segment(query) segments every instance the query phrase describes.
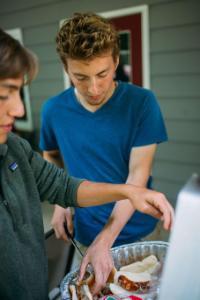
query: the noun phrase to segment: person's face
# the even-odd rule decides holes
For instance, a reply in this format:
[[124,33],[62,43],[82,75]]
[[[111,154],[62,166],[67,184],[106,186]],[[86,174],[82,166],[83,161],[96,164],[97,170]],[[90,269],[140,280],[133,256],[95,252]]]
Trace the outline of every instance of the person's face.
[[96,57],[88,61],[71,59],[67,59],[67,70],[70,78],[76,89],[81,100],[85,104],[90,107],[97,108],[107,101],[112,94],[115,85],[113,80],[115,73],[116,68],[118,64],[118,59],[115,63],[112,56],[109,52],[99,57]]
[[23,79],[22,78],[14,79],[9,78],[9,79],[0,80],[0,144],[2,144],[6,142],[8,134],[13,128],[14,122],[16,117],[22,117],[24,114],[24,106],[20,96],[20,87],[21,89],[23,83]]

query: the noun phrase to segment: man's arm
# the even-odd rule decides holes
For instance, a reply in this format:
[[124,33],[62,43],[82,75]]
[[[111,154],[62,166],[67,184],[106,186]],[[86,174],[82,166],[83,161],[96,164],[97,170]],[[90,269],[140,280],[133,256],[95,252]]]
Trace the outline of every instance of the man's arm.
[[[131,184],[135,186],[142,187],[146,187],[147,182],[151,173],[153,158],[155,154],[156,148],[156,144],[148,146],[143,147],[133,148],[130,155],[129,166],[129,174],[126,183]],[[120,232],[128,221],[134,212],[135,211],[129,200],[125,199],[124,201],[117,202],[114,207],[111,215],[103,231],[104,238],[112,245]]]
[[[170,229],[173,221],[173,209],[169,202],[166,198],[164,194],[145,188],[135,186],[131,184],[122,184],[98,183],[85,180],[81,182],[76,179],[72,183],[78,184],[77,189],[77,193],[76,204],[80,207],[84,207],[100,205],[123,200],[124,199],[129,199],[135,209],[143,213],[148,214],[156,218],[163,220],[165,229]],[[64,206],[70,202],[71,207],[75,205],[75,203],[67,199]]]
[[[113,244],[115,240],[135,210],[131,203],[128,199],[126,199],[116,203],[114,207],[111,215],[107,223],[104,228],[89,247],[82,263],[81,270],[86,264],[91,263],[93,266],[95,271],[96,284],[94,287],[94,293],[98,291],[105,282],[113,266],[113,262],[109,251]],[[139,187],[146,187],[147,182],[149,177],[151,173],[153,158],[155,154],[156,148],[156,144],[142,147],[133,148],[130,155],[129,166],[129,174],[126,183],[132,184]]]

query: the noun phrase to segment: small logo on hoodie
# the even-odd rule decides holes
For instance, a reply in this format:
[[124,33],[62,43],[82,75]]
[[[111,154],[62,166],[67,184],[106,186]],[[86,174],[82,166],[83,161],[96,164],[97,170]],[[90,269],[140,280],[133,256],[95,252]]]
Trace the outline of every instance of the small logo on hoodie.
[[18,168],[18,164],[15,162],[14,162],[9,165],[9,169],[13,172]]

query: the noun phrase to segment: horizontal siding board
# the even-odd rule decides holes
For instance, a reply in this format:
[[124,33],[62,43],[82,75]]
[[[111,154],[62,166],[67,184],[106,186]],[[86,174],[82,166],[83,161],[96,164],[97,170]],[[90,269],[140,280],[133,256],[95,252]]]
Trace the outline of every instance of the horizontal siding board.
[[196,121],[200,121],[200,96],[197,100],[197,98],[193,99],[194,98],[184,98],[183,99],[179,98],[175,98],[168,100],[167,98],[165,99],[159,99],[159,103],[164,116],[167,119],[181,120],[182,121],[186,120]]
[[[34,96],[36,97],[32,98],[32,103],[34,107],[39,108],[39,115],[40,113],[40,112],[42,105],[46,102],[47,98],[44,98],[40,96]],[[36,109],[33,110],[37,113]]]
[[40,64],[40,68],[38,76],[36,80],[36,82],[40,81],[41,80],[54,80],[52,79],[59,81],[59,80],[62,81],[63,87],[61,88],[64,88],[63,70],[63,69],[60,63],[59,62],[55,63],[57,62],[53,63],[43,64]]
[[56,2],[52,3],[51,3],[46,6],[34,7],[31,9],[23,10],[16,12],[12,12],[7,15],[2,15],[1,17],[1,21],[5,29],[6,28],[11,28],[15,25],[13,24],[18,24],[19,27],[26,28],[37,26],[43,26],[46,24],[52,23],[56,21],[58,21],[69,16],[71,9],[70,11],[71,3],[69,7],[69,5],[67,1],[66,3],[62,2],[54,3]]
[[36,101],[35,99],[36,97],[32,98],[31,104],[31,108],[32,118],[33,116],[35,126],[37,129],[40,128],[40,123],[36,122],[35,121],[35,116],[39,116],[37,117],[40,118],[41,110],[42,106],[41,97],[39,97],[37,98],[40,98],[40,101]]
[[49,24],[46,25],[30,28],[26,29],[23,30],[23,40],[27,47],[29,47],[33,45],[40,45],[48,43],[56,44],[55,41],[56,34],[59,28],[59,23],[57,22]]
[[199,98],[200,94],[200,74],[196,75],[188,75],[158,76],[152,76],[151,81],[151,87],[155,92],[158,98],[163,97],[167,98],[168,97],[190,97]]
[[[58,1],[53,1],[46,5],[42,5],[17,11],[12,9],[12,5],[11,1],[7,1],[10,5],[10,10],[5,14],[1,14],[1,23],[3,28],[7,29],[18,26],[23,27],[31,27],[37,25],[41,25],[61,20],[70,16],[75,12],[79,11],[84,12],[90,11],[99,12],[111,11],[117,9],[126,8],[138,5],[145,5],[143,0],[127,0],[100,1],[96,0],[90,1],[92,0],[77,1],[71,0],[65,1],[67,0]],[[156,4],[160,2],[171,2],[168,0],[148,0],[147,4],[151,5]]]
[[[15,12],[26,9],[27,10],[33,9],[34,7],[37,8],[46,7],[46,12],[48,12],[48,8],[54,9],[55,5],[64,5],[65,8],[69,10],[70,8],[74,11],[83,11],[84,7],[88,10],[93,11],[100,10],[104,9],[105,11],[109,9],[112,10],[114,6],[116,10],[117,9],[128,7],[135,5],[143,5],[145,0],[115,0],[111,1],[87,0],[82,1],[82,0],[76,1],[78,0],[36,0],[32,1],[22,0],[15,1],[11,0],[0,0],[1,8],[0,15],[11,12]],[[171,2],[175,0],[146,0],[145,3],[153,5],[157,4]]]
[[181,27],[163,28],[161,29],[151,30],[150,34],[151,48],[151,53],[158,52],[163,52],[179,50],[179,51],[184,50],[193,50],[200,49],[200,39],[198,38],[200,30],[200,26],[199,24],[197,25],[186,26]]
[[199,50],[193,51],[178,52],[172,53],[174,52],[166,53],[158,53],[151,55],[151,75],[156,76],[154,75],[185,74],[189,74],[189,73],[193,74],[195,73],[200,74],[200,48]]
[[158,147],[156,154],[156,159],[161,160],[167,160],[175,163],[179,163],[192,164],[192,165],[196,164],[200,164],[200,143],[199,145],[190,143],[182,143],[174,142],[168,141],[170,142],[160,144]]
[[[40,118],[41,105],[41,101],[35,101],[35,97],[34,100],[31,101],[32,114],[35,116],[36,115],[38,115]],[[36,124],[40,125],[38,123],[34,123]]]
[[165,194],[168,199],[173,206],[175,207],[177,199],[177,196],[182,187],[184,186],[185,182],[181,183],[173,182],[174,181],[161,180],[158,178],[154,177],[154,188],[159,191]]
[[166,120],[166,124],[168,132],[169,138],[170,140],[174,141],[178,141],[188,143],[194,143],[199,144],[200,142],[200,133],[199,135],[200,129],[200,122],[192,122],[182,121],[184,122],[171,120]]
[[[113,10],[113,5],[110,1],[103,4],[98,1],[90,1],[92,0],[86,1],[71,1],[73,0],[67,2],[63,1],[57,1],[53,3],[49,3],[48,6],[33,7],[31,10],[27,9],[22,11],[14,12],[9,13],[9,19],[12,19],[12,23],[10,24],[6,15],[1,15],[2,24],[8,28],[13,24],[17,24],[20,20],[19,26],[23,27],[27,27],[49,23],[66,18],[72,15],[74,12],[79,11],[83,12],[86,11],[99,11],[102,9],[109,10]],[[123,1],[118,1],[120,6],[119,7],[123,8]],[[117,9],[117,5],[115,2],[115,9]],[[128,2],[132,1],[125,1]],[[140,2],[142,1],[137,1]],[[134,4],[129,4],[132,5]]]
[[170,27],[185,24],[190,24],[199,23],[200,21],[200,2],[198,1],[193,1],[188,0],[184,1],[174,1],[164,4],[160,4],[152,6],[151,5],[150,14],[151,18],[150,19],[150,25],[151,29],[170,26]]
[[[29,10],[33,8],[34,7],[41,7],[41,5],[47,5],[56,1],[54,0],[37,0],[31,1],[23,0],[13,1],[1,0],[0,3],[1,7],[0,11],[0,15],[2,15],[6,13],[14,12],[22,10]],[[57,0],[58,3],[59,0]],[[12,2],[12,6],[11,4]]]
[[[40,127],[41,125],[41,114],[38,113],[38,112],[34,111],[33,112],[33,116],[34,124]],[[39,111],[41,110],[41,107],[39,107]]]
[[161,161],[156,161],[156,162],[153,168],[153,175],[154,177],[162,179],[179,183],[186,182],[189,177],[193,174],[195,173],[199,173],[200,175],[200,163],[195,165],[191,165],[182,163],[178,163]]
[[41,96],[46,98],[51,97],[59,93],[63,90],[63,82],[61,81],[57,81],[53,80],[55,81],[41,81],[35,82],[35,83],[31,85],[30,90],[31,88],[31,93],[34,100],[34,97],[39,97]]
[[[46,8],[46,13],[49,13],[48,8],[54,10],[57,5],[61,6],[70,11],[83,11],[84,8],[89,11],[108,10],[113,10],[113,8],[118,9],[135,5],[139,5],[144,4],[144,0],[125,0],[127,1],[121,0],[108,1],[90,0],[79,1],[69,0],[36,0],[32,1],[22,0],[14,1],[2,0],[0,1],[1,7],[0,16],[6,13],[15,12],[23,10],[29,10],[34,8],[39,9],[45,6]],[[146,3],[149,4],[156,4],[160,2],[165,3],[173,0],[147,0]]]
[[[42,64],[45,63],[58,62],[58,54],[56,50],[56,43],[51,43],[43,44],[44,43],[37,45],[33,45],[30,47],[33,52],[39,57],[40,61]],[[27,44],[26,45],[27,47]]]

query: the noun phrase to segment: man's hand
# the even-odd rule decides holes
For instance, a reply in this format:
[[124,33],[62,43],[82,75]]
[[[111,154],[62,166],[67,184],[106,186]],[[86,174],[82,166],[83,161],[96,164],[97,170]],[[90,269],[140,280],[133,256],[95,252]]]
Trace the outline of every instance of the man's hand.
[[[172,227],[173,223],[174,215],[174,211],[172,207],[166,198],[165,195],[159,192],[143,188],[132,186],[130,190],[130,194],[129,198],[133,205],[135,209],[139,210],[141,212],[151,215],[156,218],[161,219],[164,223],[164,229],[168,230]],[[132,191],[131,193],[131,189],[133,189]]]
[[92,206],[97,205],[103,204],[111,202],[115,199],[115,201],[126,199],[130,200],[134,208],[144,213],[149,214],[156,218],[163,220],[165,229],[170,229],[172,225],[174,216],[174,212],[172,207],[165,197],[162,193],[129,184],[116,184],[100,183],[96,183],[88,181],[83,181],[79,186],[77,193],[77,201],[80,207]]
[[51,225],[53,226],[55,233],[57,239],[62,239],[66,241],[68,241],[68,237],[67,236],[64,228],[64,224],[65,222],[67,223],[67,227],[71,235],[73,235],[73,229],[72,214],[70,208],[65,209],[57,205],[55,205],[55,208],[53,216],[51,221]]
[[94,295],[98,293],[105,285],[109,275],[114,265],[110,249],[104,241],[100,241],[97,237],[87,250],[85,254],[81,264],[80,269],[79,281],[81,281],[86,271],[87,265],[91,264],[93,268],[95,276],[95,283],[93,286],[91,291]]

